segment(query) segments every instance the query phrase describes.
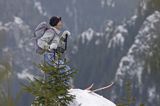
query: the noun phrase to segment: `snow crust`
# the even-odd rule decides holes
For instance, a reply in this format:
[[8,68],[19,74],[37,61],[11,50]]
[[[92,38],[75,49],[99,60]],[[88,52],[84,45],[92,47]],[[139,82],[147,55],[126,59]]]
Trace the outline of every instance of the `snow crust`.
[[116,106],[114,103],[107,99],[102,96],[99,95],[95,93],[91,92],[88,90],[74,89],[70,89],[70,92],[71,94],[76,96],[74,101],[68,106]]

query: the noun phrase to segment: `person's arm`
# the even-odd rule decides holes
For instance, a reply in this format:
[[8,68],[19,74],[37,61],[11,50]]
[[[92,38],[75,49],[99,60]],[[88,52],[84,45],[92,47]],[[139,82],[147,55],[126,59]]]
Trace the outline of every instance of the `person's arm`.
[[67,39],[69,35],[70,37],[70,32],[66,30],[66,32],[65,30],[61,36],[60,35],[60,40],[58,44],[57,51],[62,52],[60,53],[64,53],[66,51],[67,47]]
[[51,44],[50,45],[49,49],[51,50],[55,49],[56,50],[57,49],[60,42],[60,38],[57,36],[56,35],[53,39]]
[[[50,30],[47,30],[43,36],[39,39],[38,40],[38,45],[42,48],[46,50],[56,49],[58,44],[58,41],[53,41],[55,40],[54,36],[55,38],[55,33],[52,29],[48,29]],[[50,43],[50,42],[55,42],[51,44]]]
[[66,30],[67,31],[64,31],[60,38],[60,39],[62,43],[63,48],[65,48],[66,50],[67,42],[68,37],[72,34],[70,32]]
[[67,42],[68,35],[69,36],[72,34],[67,30],[65,30],[61,36],[61,38],[59,38],[65,42]]

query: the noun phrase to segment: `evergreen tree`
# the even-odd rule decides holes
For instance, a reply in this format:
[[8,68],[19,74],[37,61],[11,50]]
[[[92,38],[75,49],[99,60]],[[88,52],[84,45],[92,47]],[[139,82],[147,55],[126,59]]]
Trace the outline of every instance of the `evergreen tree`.
[[125,96],[120,100],[121,102],[116,106],[131,106],[135,101],[134,97],[132,95],[131,82],[129,81],[126,82],[125,90],[126,92],[125,91]]
[[38,65],[39,68],[44,72],[45,76],[45,78],[33,78],[36,80],[32,81],[30,79],[30,84],[29,86],[25,86],[25,90],[33,95],[35,98],[33,102],[32,106],[66,106],[74,99],[74,95],[69,94],[69,90],[71,86],[69,83],[75,72],[71,71],[74,69],[68,69],[67,66],[68,63],[65,61],[62,62],[62,59],[60,54],[58,54],[58,56],[57,60],[53,60],[52,63],[55,65],[44,64],[46,63]]
[[150,49],[151,53],[152,54],[148,56],[146,60],[146,69],[149,65],[151,72],[151,77],[153,77],[154,82],[157,82],[155,83],[160,84],[159,82],[160,70],[160,38],[158,35],[157,39],[154,40],[152,44]]
[[[131,82],[130,81],[126,81],[125,86],[125,96],[124,97],[120,99],[120,101],[117,106],[134,106],[136,103],[135,97],[132,96],[132,91]],[[141,103],[139,106],[143,106],[145,105]]]

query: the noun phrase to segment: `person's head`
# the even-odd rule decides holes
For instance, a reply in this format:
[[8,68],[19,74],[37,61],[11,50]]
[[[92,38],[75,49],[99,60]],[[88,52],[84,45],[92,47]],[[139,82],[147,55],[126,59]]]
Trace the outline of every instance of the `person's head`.
[[56,28],[60,30],[63,26],[63,24],[61,18],[62,17],[54,16],[52,18],[51,16],[49,23],[51,26]]

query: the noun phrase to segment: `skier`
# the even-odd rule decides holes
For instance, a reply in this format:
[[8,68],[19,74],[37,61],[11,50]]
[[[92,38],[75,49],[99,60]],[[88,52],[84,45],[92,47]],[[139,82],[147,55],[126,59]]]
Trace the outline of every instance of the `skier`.
[[53,65],[52,61],[57,58],[57,52],[62,54],[66,51],[67,47],[67,39],[70,34],[71,33],[67,30],[65,30],[62,34],[61,32],[62,26],[63,28],[63,23],[61,17],[56,16],[52,16],[54,17],[51,17],[49,21],[49,25],[50,25],[48,29],[44,32],[43,36],[40,37],[37,41],[37,45],[41,48],[45,50],[44,55],[44,62],[50,65]]

